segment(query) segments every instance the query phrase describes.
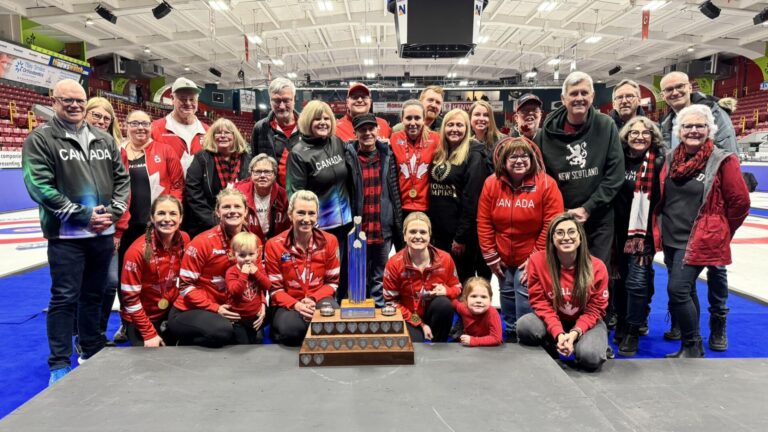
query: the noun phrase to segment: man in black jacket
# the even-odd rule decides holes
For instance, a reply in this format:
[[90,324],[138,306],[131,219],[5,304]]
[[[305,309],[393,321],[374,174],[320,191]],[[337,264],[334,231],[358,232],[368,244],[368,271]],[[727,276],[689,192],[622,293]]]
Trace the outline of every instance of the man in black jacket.
[[613,105],[613,109],[609,114],[614,121],[618,130],[622,128],[627,121],[636,116],[646,116],[640,105],[641,99],[640,87],[635,81],[628,79],[623,79],[614,87],[612,95]]
[[393,244],[397,247],[402,247],[402,214],[397,167],[393,154],[388,144],[378,140],[379,127],[376,116],[369,113],[354,117],[352,121],[357,139],[349,142],[346,146],[356,152],[359,162],[359,170],[354,170],[355,175],[360,177],[356,182],[362,189],[362,208],[362,224],[367,236],[367,277],[366,286],[368,295],[374,299],[377,307],[384,307],[383,286],[383,278],[384,268]]
[[53,90],[55,116],[49,123],[32,131],[24,143],[22,157],[25,184],[32,199],[39,204],[42,231],[48,242],[48,258],[51,276],[51,294],[46,321],[50,353],[48,361],[50,372],[49,386],[71,371],[72,339],[76,312],[79,340],[82,350],[81,363],[103,348],[104,341],[99,329],[100,306],[109,266],[115,247],[113,236],[116,222],[127,208],[130,185],[128,172],[122,162],[119,150],[112,137],[85,122],[86,93],[77,81],[67,79],[57,83]]
[[300,135],[298,130],[297,123],[299,113],[295,109],[295,85],[286,78],[278,77],[271,81],[268,90],[270,98],[270,104],[272,109],[267,117],[257,122],[254,126],[251,138],[251,157],[264,153],[278,161],[278,176],[277,181],[282,187],[286,187],[286,161],[292,147],[299,141]]

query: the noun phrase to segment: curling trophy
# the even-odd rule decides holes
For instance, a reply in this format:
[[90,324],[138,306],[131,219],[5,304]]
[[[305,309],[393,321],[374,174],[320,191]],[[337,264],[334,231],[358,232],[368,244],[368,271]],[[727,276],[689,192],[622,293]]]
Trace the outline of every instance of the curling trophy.
[[376,309],[374,300],[366,297],[366,256],[367,246],[366,235],[361,229],[362,217],[354,217],[354,226],[348,235],[347,251],[348,255],[348,298],[342,300],[340,311],[322,304],[316,311],[299,352],[299,367],[367,365],[403,365],[414,364],[413,345],[401,313],[391,305],[387,305],[388,313],[384,314],[381,309]]

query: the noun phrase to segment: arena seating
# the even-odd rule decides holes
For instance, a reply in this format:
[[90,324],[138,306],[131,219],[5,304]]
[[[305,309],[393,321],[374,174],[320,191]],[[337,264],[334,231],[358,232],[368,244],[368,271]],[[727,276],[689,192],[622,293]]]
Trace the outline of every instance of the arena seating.
[[732,113],[731,118],[736,132],[739,137],[747,135],[754,132],[768,130],[768,92],[763,92],[757,91],[739,98],[736,111]]

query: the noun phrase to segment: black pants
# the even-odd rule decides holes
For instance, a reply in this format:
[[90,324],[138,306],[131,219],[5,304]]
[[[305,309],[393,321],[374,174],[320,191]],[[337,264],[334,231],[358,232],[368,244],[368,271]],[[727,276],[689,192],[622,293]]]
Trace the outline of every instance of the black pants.
[[664,246],[664,261],[668,271],[668,286],[669,308],[673,318],[679,325],[683,341],[697,341],[701,339],[699,326],[700,308],[696,284],[697,279],[704,267],[684,264],[683,260],[685,253],[685,249],[677,249]]
[[[280,307],[275,307],[273,311],[273,317],[271,325],[271,339],[276,342],[288,346],[300,346],[305,338],[307,330],[309,326],[309,322],[305,321],[297,311]],[[334,298],[329,296],[321,299],[315,303],[319,305],[326,301],[331,304],[335,309],[339,309],[339,305]]]
[[[432,299],[426,309],[425,315],[421,317],[424,323],[428,325],[432,331],[433,337],[432,341],[437,342],[446,342],[448,338],[453,321],[455,311],[451,302],[446,296],[439,296]],[[422,327],[415,327],[410,324],[406,324],[413,343],[425,341]]]
[[193,309],[186,311],[181,311],[173,307],[170,312],[167,327],[168,331],[178,340],[180,345],[193,345],[216,348],[233,343],[234,339],[234,332],[232,323],[227,319],[216,313],[205,310],[197,309]]
[[[165,318],[151,321],[151,322],[157,333],[163,340],[166,346],[176,345],[177,341],[166,329],[167,325]],[[127,337],[132,346],[144,346],[144,339],[141,333],[135,325],[129,322],[125,324],[126,334]],[[166,326],[162,324],[166,322]]]
[[617,263],[620,279],[614,280],[613,301],[619,324],[629,324],[639,327],[646,321],[650,312],[650,305],[655,288],[654,283],[655,273],[652,262],[645,265],[637,264],[634,260],[634,256],[618,252]]
[[261,344],[263,340],[263,328],[266,322],[257,330],[252,329],[254,320],[241,320],[233,323],[234,341],[235,344]]
[[340,271],[340,279],[338,288],[335,297],[338,302],[347,297],[348,283],[348,265],[347,242],[347,237],[354,224],[347,224],[333,229],[326,230],[327,233],[334,235],[338,241],[339,247],[339,257],[341,266]]
[[[612,206],[608,206],[602,209],[599,209],[589,216],[584,226],[586,232],[590,254],[595,257],[600,259],[606,266],[607,274],[611,275],[611,249],[614,242],[614,212]],[[607,310],[606,317],[611,315],[614,311],[614,304],[613,283],[609,283],[609,302]]]

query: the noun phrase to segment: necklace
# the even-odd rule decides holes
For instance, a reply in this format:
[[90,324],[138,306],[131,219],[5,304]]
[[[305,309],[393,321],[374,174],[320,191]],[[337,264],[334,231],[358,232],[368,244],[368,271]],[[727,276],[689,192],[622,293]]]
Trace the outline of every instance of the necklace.
[[441,182],[445,180],[451,171],[452,165],[451,163],[446,161],[446,162],[440,164],[434,165],[431,171],[431,175],[437,182]]

